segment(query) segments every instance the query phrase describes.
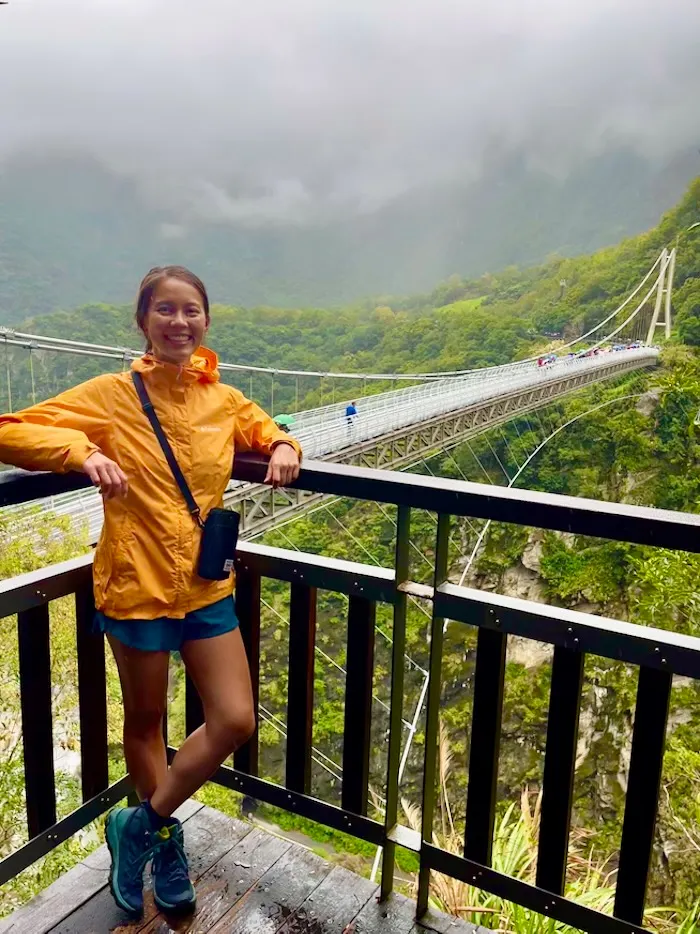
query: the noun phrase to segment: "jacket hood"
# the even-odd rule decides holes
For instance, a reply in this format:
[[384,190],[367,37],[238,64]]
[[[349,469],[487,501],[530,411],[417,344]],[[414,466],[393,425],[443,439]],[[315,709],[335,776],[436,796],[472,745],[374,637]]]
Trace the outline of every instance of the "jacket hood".
[[141,373],[152,373],[161,372],[174,378],[211,383],[219,382],[220,377],[218,366],[218,357],[216,353],[201,345],[191,359],[189,363],[183,366],[161,361],[149,352],[132,362],[131,369]]

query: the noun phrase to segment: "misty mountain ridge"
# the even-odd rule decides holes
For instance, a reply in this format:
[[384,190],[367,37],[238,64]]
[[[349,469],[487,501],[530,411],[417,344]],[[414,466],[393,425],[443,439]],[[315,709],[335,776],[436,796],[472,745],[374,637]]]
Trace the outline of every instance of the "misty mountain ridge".
[[13,324],[39,314],[96,301],[130,302],[146,269],[158,263],[184,263],[204,277],[213,301],[239,305],[316,306],[338,305],[370,295],[406,294],[425,290],[454,273],[470,277],[509,266],[534,264],[552,253],[571,255],[592,251],[649,228],[680,197],[700,162],[695,149],[659,165],[630,151],[618,150],[584,161],[563,180],[529,167],[523,158],[496,159],[485,176],[470,184],[443,183],[405,193],[377,210],[320,224],[272,224],[263,218],[256,224],[209,219],[153,200],[128,177],[115,175],[94,160],[67,155],[8,160],[0,171],[0,324]]

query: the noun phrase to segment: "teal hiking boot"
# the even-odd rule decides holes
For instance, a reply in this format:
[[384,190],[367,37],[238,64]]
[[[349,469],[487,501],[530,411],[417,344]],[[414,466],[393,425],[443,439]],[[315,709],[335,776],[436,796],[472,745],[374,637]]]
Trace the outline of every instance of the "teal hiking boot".
[[196,894],[190,879],[187,859],[184,849],[184,841],[182,825],[176,818],[172,818],[172,822],[155,833],[154,837],[158,842],[153,855],[152,870],[154,899],[160,911],[174,913],[193,911],[196,903]]
[[107,818],[105,832],[106,841],[112,860],[109,877],[109,886],[116,903],[124,911],[133,916],[139,916],[143,909],[143,872],[146,864],[153,854],[155,849],[162,844],[153,834],[148,816],[143,806],[118,808],[110,812]]

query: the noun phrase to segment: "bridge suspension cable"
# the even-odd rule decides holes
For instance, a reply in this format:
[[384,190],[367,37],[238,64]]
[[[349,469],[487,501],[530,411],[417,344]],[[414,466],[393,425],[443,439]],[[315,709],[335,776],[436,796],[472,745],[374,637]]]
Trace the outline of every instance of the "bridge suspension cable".
[[[300,370],[277,367],[265,367],[221,362],[218,367],[223,371],[247,373],[251,379],[254,374],[267,374],[273,378],[273,394],[275,376],[312,377],[331,380],[331,390],[335,392],[334,379],[356,381],[409,381],[416,382],[463,377],[487,370],[505,369],[519,364],[533,362],[539,358],[535,357],[493,367],[418,373],[349,373],[328,371]],[[142,351],[116,346],[98,344],[70,339],[43,336],[19,331],[6,327],[0,327],[0,338],[4,342],[6,353],[9,346],[71,354],[106,359],[118,359],[124,362],[142,356]],[[560,350],[572,347],[599,331],[617,316],[638,294],[661,263],[661,268],[657,281],[661,281],[667,270],[675,264],[675,247],[670,252],[664,249],[642,280],[623,302],[595,326],[583,334],[561,345]],[[598,346],[619,332],[619,328],[599,341]],[[671,281],[665,291],[670,314],[670,295]],[[643,302],[628,319],[626,323],[641,309]]]
[[[507,484],[507,488],[511,488],[536,456],[555,436],[581,419],[599,410],[619,402],[641,397],[645,393],[632,393],[602,402],[573,417],[555,429],[533,450]],[[472,566],[485,537],[492,523],[491,519],[487,520],[467,561],[460,577],[459,586],[462,586]]]
[[[435,419],[472,406],[521,395],[527,407],[533,393],[549,397],[549,384],[564,384],[570,379],[573,386],[619,371],[619,357],[615,354],[586,359],[571,355],[545,367],[534,367],[531,361],[521,361],[501,367],[484,368],[460,379],[444,379],[370,396],[364,400],[361,419],[350,426],[345,417],[345,403],[336,403],[296,414],[294,432],[309,457],[337,457],[340,450],[376,444],[374,439],[410,430],[422,423],[430,424]],[[62,496],[59,503],[48,506],[70,515],[86,515],[92,532],[98,530],[101,519],[101,503],[98,497],[84,492]],[[642,348],[626,352],[624,369],[650,365],[658,352],[652,349]],[[660,257],[643,282],[647,281],[664,258],[656,286],[661,289],[665,270],[672,259],[672,254]],[[8,403],[11,410],[13,401],[8,346],[12,340],[5,330]],[[612,333],[618,333],[637,315],[654,289],[653,285],[638,306]],[[33,353],[37,345],[32,341],[29,351],[29,374],[32,378],[32,394],[36,394]],[[226,497],[226,505],[239,501],[233,487]],[[440,446],[444,451],[464,439],[442,441]],[[508,481],[510,473],[494,452],[494,458]],[[84,352],[78,348],[70,347],[69,352]],[[597,371],[589,376],[583,371]],[[490,483],[491,478],[480,463]]]
[[[601,346],[605,342],[618,335],[641,311],[649,300],[655,289],[659,297],[657,303],[660,307],[660,301],[664,291],[664,275],[674,261],[675,252],[668,254],[664,251],[662,255],[664,262],[657,279],[631,314],[616,328],[608,335],[594,344],[589,351]],[[652,317],[652,330],[655,325],[654,319]],[[655,316],[658,317],[658,311],[655,311]]]

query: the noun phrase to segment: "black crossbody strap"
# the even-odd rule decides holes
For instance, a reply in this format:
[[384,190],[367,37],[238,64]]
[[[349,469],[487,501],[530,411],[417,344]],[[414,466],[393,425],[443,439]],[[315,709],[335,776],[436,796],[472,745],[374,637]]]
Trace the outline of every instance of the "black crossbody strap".
[[143,409],[159,442],[175,480],[187,505],[189,511],[199,526],[203,527],[200,510],[192,495],[186,480],[178,464],[169,442],[164,432],[149,396],[142,377],[140,373],[132,370],[131,375]]

